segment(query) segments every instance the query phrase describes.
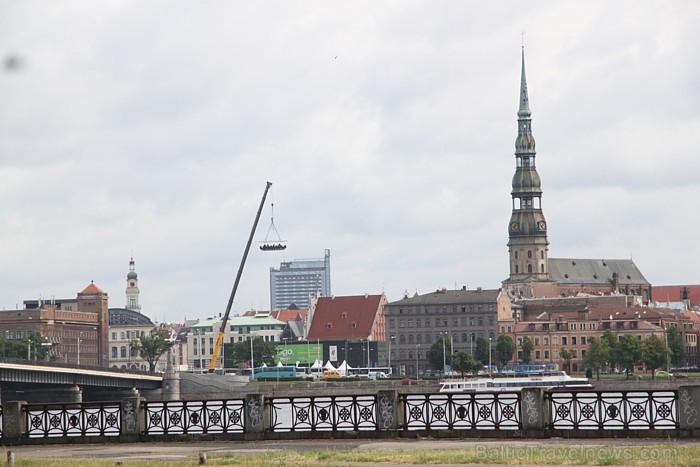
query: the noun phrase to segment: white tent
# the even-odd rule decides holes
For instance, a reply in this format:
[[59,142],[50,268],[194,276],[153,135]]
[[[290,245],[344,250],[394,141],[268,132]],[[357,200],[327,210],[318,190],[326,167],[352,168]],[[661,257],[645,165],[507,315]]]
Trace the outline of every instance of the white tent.
[[323,366],[324,370],[336,370],[336,367],[334,367],[330,360]]
[[338,372],[343,376],[347,376],[348,374],[348,370],[353,368],[349,365],[344,360],[338,368]]
[[322,366],[322,362],[319,360],[317,358],[311,367],[313,369],[320,369]]

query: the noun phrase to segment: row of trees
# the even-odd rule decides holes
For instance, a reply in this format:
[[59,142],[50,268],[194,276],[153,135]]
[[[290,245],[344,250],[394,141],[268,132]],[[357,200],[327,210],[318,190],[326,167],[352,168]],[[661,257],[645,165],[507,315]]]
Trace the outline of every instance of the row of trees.
[[[624,334],[618,337],[611,330],[607,330],[600,338],[590,337],[587,352],[583,363],[595,370],[597,379],[600,379],[600,370],[605,367],[623,369],[628,377],[635,366],[643,365],[652,372],[652,379],[655,378],[655,373],[657,369],[666,367],[672,360],[676,365],[683,361],[683,347],[680,333],[674,328],[669,328],[667,337],[669,344],[680,341],[680,350],[673,351],[671,345],[667,346],[664,340],[655,335],[650,336],[642,341],[632,334]],[[566,360],[571,356],[566,349],[562,349],[561,356]],[[672,358],[675,353],[676,359]]]
[[[448,337],[442,335],[430,348],[427,354],[427,358],[432,367],[439,371],[444,372],[445,369],[443,364],[449,364],[453,370],[459,372],[464,376],[464,374],[479,371],[489,364],[499,364],[503,366],[509,363],[513,358],[516,348],[515,343],[511,337],[506,335],[500,335],[497,340],[493,357],[491,354],[491,342],[483,336],[477,337],[476,342],[475,351],[472,355],[464,351],[459,351],[453,354],[451,351],[451,343]],[[448,348],[450,351],[449,355],[447,352]]]
[[[628,376],[635,366],[643,365],[652,372],[653,379],[657,369],[666,367],[670,362],[677,366],[683,365],[684,357],[684,347],[681,333],[675,328],[668,328],[667,335],[668,346],[660,337],[654,335],[642,341],[632,334],[623,334],[619,336],[608,330],[600,338],[590,337],[584,364],[594,370],[599,380],[601,368],[609,367],[624,370]],[[444,335],[430,347],[427,356],[429,362],[437,371],[444,371],[443,363],[451,365],[453,370],[464,374],[481,370],[490,360],[490,341],[483,337],[477,337],[474,355],[462,351],[447,354],[451,344]],[[493,363],[498,363],[502,367],[512,361],[516,350],[516,344],[510,336],[500,335],[496,343]],[[525,336],[522,343],[522,361],[529,364],[534,346],[531,339]],[[562,347],[560,355],[569,370],[574,351]]]

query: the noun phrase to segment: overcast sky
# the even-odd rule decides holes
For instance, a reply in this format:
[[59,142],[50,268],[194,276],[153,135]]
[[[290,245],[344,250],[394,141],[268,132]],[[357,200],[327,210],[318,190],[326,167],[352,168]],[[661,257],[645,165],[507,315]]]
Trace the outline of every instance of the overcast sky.
[[[202,318],[224,311],[266,180],[273,183],[233,308],[235,313],[269,309],[269,267],[298,258],[319,258],[330,248],[332,291],[335,295],[386,293],[390,301],[444,287],[497,288],[508,275],[507,239],[520,75],[521,32],[525,31],[526,67],[551,257],[632,258],[652,285],[697,284],[700,249],[697,201],[700,191],[700,1],[475,2],[459,1],[265,1],[120,1],[0,1],[0,58],[16,57],[0,74],[0,306],[12,310],[24,300],[42,297],[72,298],[93,280],[110,295],[110,307],[124,307],[127,267],[133,250],[144,312],[158,322]],[[270,225],[270,202],[274,202],[275,224],[288,245],[286,252],[261,252],[257,247]]]

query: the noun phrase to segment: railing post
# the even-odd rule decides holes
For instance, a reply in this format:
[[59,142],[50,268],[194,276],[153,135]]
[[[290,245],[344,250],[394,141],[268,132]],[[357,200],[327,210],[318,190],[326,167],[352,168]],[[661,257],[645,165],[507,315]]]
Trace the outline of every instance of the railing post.
[[269,409],[265,404],[265,399],[263,394],[248,394],[245,396],[244,419],[244,431],[247,439],[261,439],[270,422]]
[[27,432],[26,420],[23,414],[23,407],[28,404],[24,401],[9,401],[2,404],[2,437],[3,441],[14,440],[22,438]]
[[398,392],[395,390],[379,390],[377,396],[376,413],[377,427],[379,431],[395,431],[398,427]]
[[524,388],[521,392],[521,421],[525,437],[543,437],[547,420],[545,418],[549,412],[545,407],[544,389],[540,388]]
[[141,409],[141,398],[136,397],[123,398],[121,404],[121,426],[120,441],[125,442],[129,442],[138,441],[140,435],[145,426],[144,414]]
[[680,429],[680,437],[700,437],[700,386],[692,385],[687,385],[678,387],[678,418]]

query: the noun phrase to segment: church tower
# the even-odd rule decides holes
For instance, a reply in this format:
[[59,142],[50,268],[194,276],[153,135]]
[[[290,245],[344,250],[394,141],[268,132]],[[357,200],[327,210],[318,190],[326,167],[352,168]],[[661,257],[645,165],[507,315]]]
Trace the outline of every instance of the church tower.
[[541,200],[542,195],[541,182],[535,166],[535,142],[531,128],[531,115],[528,96],[523,48],[519,107],[518,114],[518,133],[515,144],[516,170],[512,180],[512,213],[508,227],[509,235],[508,243],[510,264],[510,275],[506,283],[528,282],[545,281],[549,280],[547,225],[542,211]]
[[126,300],[126,304],[125,308],[134,311],[141,312],[141,308],[139,302],[139,293],[137,273],[135,271],[135,263],[133,257],[132,257],[129,263],[129,271],[127,275]]

